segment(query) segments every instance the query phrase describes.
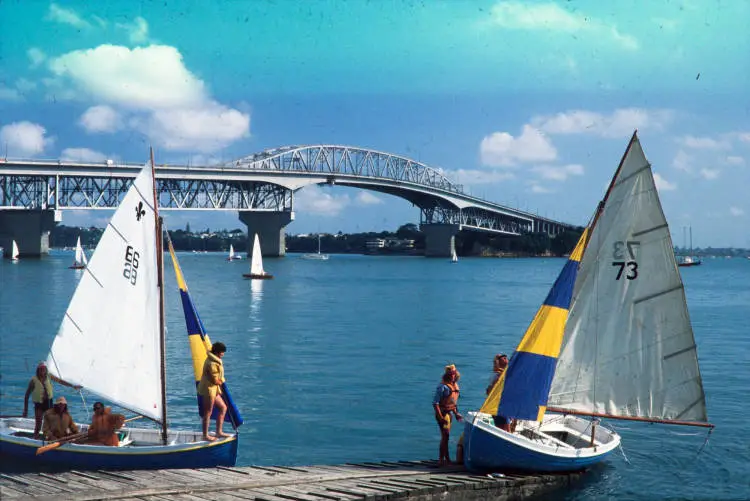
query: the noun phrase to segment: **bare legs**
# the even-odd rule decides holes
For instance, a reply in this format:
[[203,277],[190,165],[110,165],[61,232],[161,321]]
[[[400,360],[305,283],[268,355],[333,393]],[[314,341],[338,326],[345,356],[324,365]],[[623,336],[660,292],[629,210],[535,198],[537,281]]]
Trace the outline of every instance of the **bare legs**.
[[35,425],[33,439],[40,439],[40,432],[42,425],[44,411],[41,405],[34,405]]
[[445,425],[441,427],[441,439],[439,449],[439,459],[438,463],[440,466],[447,465],[451,464],[449,453],[449,438],[450,428],[446,428]]
[[[202,418],[202,426],[203,440],[210,441],[214,441],[217,437],[221,438],[231,436],[228,434],[224,433],[222,429],[227,409],[227,407],[221,395],[217,395],[213,401],[209,402]],[[210,436],[208,433],[211,417],[215,406],[218,410],[218,414],[216,422],[216,437]]]

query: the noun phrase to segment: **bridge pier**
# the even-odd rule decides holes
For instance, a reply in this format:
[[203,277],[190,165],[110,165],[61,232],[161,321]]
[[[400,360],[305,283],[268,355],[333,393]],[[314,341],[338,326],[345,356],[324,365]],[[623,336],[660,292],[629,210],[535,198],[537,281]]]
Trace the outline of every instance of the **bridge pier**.
[[0,210],[0,244],[3,248],[4,257],[10,257],[12,243],[14,239],[18,247],[20,256],[37,257],[49,253],[49,234],[56,224],[62,220],[61,210],[33,209],[31,210]]
[[259,235],[261,250],[262,257],[280,257],[284,256],[286,252],[285,239],[285,227],[294,219],[294,215],[293,211],[239,211],[239,220],[248,226],[248,247],[247,251],[249,256],[252,251],[255,232]]
[[451,257],[455,249],[455,236],[460,231],[461,226],[457,224],[451,224],[431,223],[421,225],[421,229],[425,235],[425,257]]

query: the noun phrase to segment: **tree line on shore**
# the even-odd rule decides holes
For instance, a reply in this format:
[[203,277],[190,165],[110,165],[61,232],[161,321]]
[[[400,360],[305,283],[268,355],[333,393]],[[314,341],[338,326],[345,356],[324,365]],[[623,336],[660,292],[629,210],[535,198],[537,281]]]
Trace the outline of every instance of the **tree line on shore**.
[[[518,236],[507,236],[471,231],[461,231],[456,236],[456,249],[459,256],[534,256],[545,255],[562,256],[571,252],[581,233],[581,229],[577,231],[566,231],[552,237],[544,233],[529,233]],[[324,253],[391,253],[424,254],[425,236],[416,224],[408,223],[399,227],[396,231],[368,232],[346,234],[340,231],[335,234],[320,234],[321,248]],[[210,229],[193,232],[188,224],[185,229],[170,230],[169,233],[176,250],[189,251],[228,251],[230,243],[236,250],[244,251],[248,248],[247,235],[240,229],[211,231]],[[84,228],[58,225],[51,232],[51,245],[55,247],[74,247],[79,236],[84,247],[95,247],[104,229],[94,227]],[[318,234],[286,235],[287,252],[316,252],[318,248]],[[383,249],[368,249],[367,242],[377,239],[408,242],[406,246],[399,246],[397,251],[387,246]]]

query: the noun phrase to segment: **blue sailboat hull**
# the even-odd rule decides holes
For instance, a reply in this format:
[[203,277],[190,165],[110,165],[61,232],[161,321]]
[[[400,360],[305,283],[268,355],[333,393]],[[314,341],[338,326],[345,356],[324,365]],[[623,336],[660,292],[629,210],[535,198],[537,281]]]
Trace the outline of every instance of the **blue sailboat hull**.
[[576,449],[562,445],[543,445],[518,434],[512,434],[495,428],[491,425],[466,419],[464,433],[464,462],[468,470],[476,472],[511,471],[546,472],[570,472],[584,470],[604,460],[619,444],[619,436],[607,430],[597,431],[597,437],[607,434],[612,437],[610,442],[594,448],[589,447]]

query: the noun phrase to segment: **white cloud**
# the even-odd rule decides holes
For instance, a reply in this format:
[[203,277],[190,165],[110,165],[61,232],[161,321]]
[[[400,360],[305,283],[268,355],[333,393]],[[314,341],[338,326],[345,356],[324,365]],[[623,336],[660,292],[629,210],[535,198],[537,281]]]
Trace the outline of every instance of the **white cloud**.
[[598,42],[603,38],[607,38],[624,48],[630,50],[638,49],[639,45],[638,41],[632,36],[620,33],[615,25],[609,25],[602,21],[583,14],[569,11],[554,3],[533,4],[529,2],[511,1],[501,1],[494,5],[491,10],[492,22],[496,25],[509,29],[515,29],[531,31],[558,32],[573,35],[585,33],[596,37]]
[[0,101],[21,101],[22,97],[17,89],[12,88],[4,86],[5,85],[0,84]]
[[678,139],[678,142],[685,147],[694,149],[711,150],[729,149],[731,146],[726,140],[718,140],[708,137],[699,137],[688,135]]
[[65,148],[61,154],[61,160],[66,161],[75,161],[96,163],[97,162],[104,162],[108,157],[104,154],[97,151],[86,148]]
[[[235,141],[249,135],[250,118],[248,114],[216,102],[209,94],[205,84],[185,67],[182,56],[176,48],[162,45],[153,45],[131,49],[123,46],[102,45],[92,49],[73,51],[51,60],[49,66],[55,77],[48,84],[49,88],[76,90],[77,97],[93,101],[102,106],[106,106],[123,116],[122,125],[135,129],[144,134],[156,145],[172,150],[207,152],[218,150]],[[96,106],[97,114],[87,123],[82,116],[82,123],[110,130],[117,121],[105,119],[105,108]],[[93,118],[102,118],[103,122],[98,122]]]
[[556,166],[547,165],[545,166],[538,166],[531,169],[532,171],[537,173],[544,179],[559,181],[563,181],[572,175],[583,175],[584,169],[582,165],[576,164],[568,164],[570,165]]
[[725,163],[729,165],[740,165],[740,166],[745,164],[745,159],[739,156],[727,156],[725,159]]
[[719,175],[719,170],[715,169],[703,168],[700,171],[700,175],[704,178],[708,180],[712,180],[717,178]]
[[591,134],[611,138],[629,137],[637,129],[663,130],[672,119],[674,114],[671,110],[656,109],[652,110],[640,108],[623,108],[615,110],[610,114],[584,110],[572,110],[552,115],[535,117],[531,123],[549,134]]
[[736,217],[740,217],[744,215],[745,214],[744,210],[738,207],[732,206],[729,210],[730,215]]
[[129,36],[130,42],[136,44],[141,44],[147,42],[149,31],[147,20],[139,16],[134,19],[133,23],[117,23],[116,27],[127,31]]
[[676,190],[677,187],[676,184],[670,182],[665,179],[658,173],[654,173],[653,175],[656,187],[658,191],[671,191]]
[[24,78],[19,78],[16,82],[16,87],[20,92],[24,93],[33,90],[37,87],[37,83]]
[[86,131],[93,133],[103,132],[108,133],[114,132],[119,127],[121,120],[119,113],[110,106],[103,105],[99,105],[88,108],[82,115],[79,121]]
[[47,15],[47,19],[64,24],[67,24],[79,29],[83,28],[87,28],[91,26],[88,22],[81,18],[75,11],[61,7],[54,3],[51,3]]
[[532,183],[530,189],[528,190],[532,193],[539,194],[547,194],[555,192],[552,190],[535,183]]
[[691,165],[691,157],[683,150],[679,150],[676,154],[672,162],[672,166],[676,169],[686,172],[690,172],[692,170]]
[[456,179],[459,184],[468,185],[474,185],[493,184],[515,178],[515,175],[509,172],[503,171],[484,170],[476,169],[460,169],[458,170],[447,173]]
[[360,205],[376,205],[385,203],[381,199],[371,193],[367,191],[360,191],[356,198],[356,202]]
[[314,185],[306,187],[295,193],[295,205],[301,211],[307,212],[323,216],[336,216],[346,207],[350,205],[350,198],[346,195],[333,195],[322,188]]
[[25,121],[15,122],[0,128],[0,143],[5,148],[7,145],[8,156],[23,157],[31,157],[44,152],[45,147],[52,143],[54,139],[46,137],[46,129],[41,125]]
[[737,135],[740,141],[750,143],[750,132],[746,132],[748,133],[738,133],[738,135]]
[[33,47],[27,50],[27,55],[30,60],[32,69],[41,65],[45,61],[47,57],[45,53],[41,50],[37,48]]
[[524,125],[520,136],[515,137],[505,132],[496,132],[483,138],[480,146],[481,160],[484,165],[495,167],[505,167],[527,162],[543,162],[554,161],[557,157],[557,151],[548,138],[535,128],[528,125]]

